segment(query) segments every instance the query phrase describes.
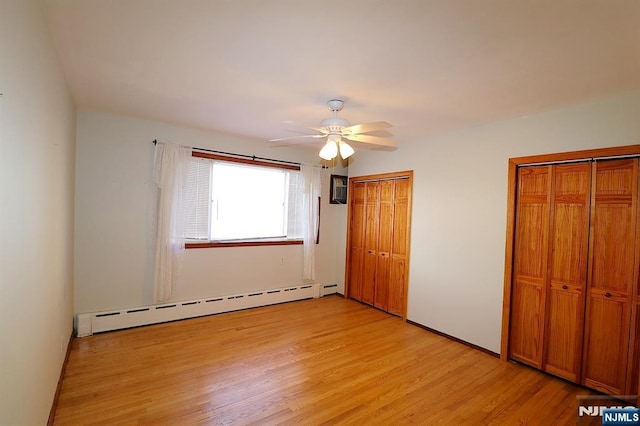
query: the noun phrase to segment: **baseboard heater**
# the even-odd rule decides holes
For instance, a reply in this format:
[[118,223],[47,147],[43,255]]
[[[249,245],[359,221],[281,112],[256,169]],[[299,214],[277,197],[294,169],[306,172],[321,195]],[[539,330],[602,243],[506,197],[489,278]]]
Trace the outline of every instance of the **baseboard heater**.
[[159,323],[215,314],[293,301],[320,297],[337,292],[337,284],[309,284],[297,286],[264,290],[254,292],[170,303],[165,304],[99,312],[78,314],[76,318],[76,337],[84,337],[96,333]]

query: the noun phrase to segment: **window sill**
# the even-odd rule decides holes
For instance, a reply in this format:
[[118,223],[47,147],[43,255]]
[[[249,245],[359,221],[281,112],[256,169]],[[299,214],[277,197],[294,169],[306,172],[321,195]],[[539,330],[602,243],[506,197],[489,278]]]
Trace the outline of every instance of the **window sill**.
[[218,241],[196,242],[190,242],[185,244],[185,249],[213,248],[224,247],[240,247],[263,246],[303,245],[303,240],[238,240],[240,241]]

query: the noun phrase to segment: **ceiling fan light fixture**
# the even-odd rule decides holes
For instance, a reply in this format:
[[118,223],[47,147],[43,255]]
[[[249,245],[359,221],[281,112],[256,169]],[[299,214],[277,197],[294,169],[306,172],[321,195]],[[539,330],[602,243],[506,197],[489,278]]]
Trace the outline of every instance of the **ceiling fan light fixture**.
[[340,141],[338,144],[340,155],[343,159],[347,159],[348,158],[355,153],[354,149],[348,144],[344,141]]
[[[342,139],[347,139],[362,144],[368,144],[396,148],[396,142],[377,136],[368,134],[374,132],[392,127],[390,123],[382,121],[351,125],[348,121],[342,118],[338,117],[338,112],[342,110],[344,103],[341,99],[332,99],[327,102],[327,105],[334,116],[325,119],[321,122],[320,127],[311,127],[307,129],[313,130],[315,134],[307,134],[308,130],[296,131],[299,135],[273,139],[269,141],[278,143],[270,146],[284,146],[315,142],[316,139],[322,139],[327,138],[325,144],[319,152],[319,156],[325,160],[332,160],[340,154],[343,160],[350,157],[355,153],[353,148]],[[303,139],[307,139],[299,142],[283,143],[279,142],[294,139]]]
[[328,139],[326,144],[323,147],[319,153],[319,155],[322,159],[327,160],[331,160],[335,158],[337,156],[338,152],[338,146],[334,140],[332,139]]

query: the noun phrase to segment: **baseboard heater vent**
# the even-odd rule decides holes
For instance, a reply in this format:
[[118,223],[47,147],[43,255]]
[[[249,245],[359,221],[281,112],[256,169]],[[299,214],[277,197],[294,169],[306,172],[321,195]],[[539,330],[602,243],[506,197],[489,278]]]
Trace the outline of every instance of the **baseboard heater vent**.
[[321,292],[320,297],[331,294],[336,294],[338,285],[336,284],[324,284],[326,285],[321,285]]
[[81,338],[96,333],[191,318],[292,301],[313,298],[333,293],[319,284],[307,285],[240,294],[221,297],[159,305],[104,312],[78,314],[76,320],[76,335]]

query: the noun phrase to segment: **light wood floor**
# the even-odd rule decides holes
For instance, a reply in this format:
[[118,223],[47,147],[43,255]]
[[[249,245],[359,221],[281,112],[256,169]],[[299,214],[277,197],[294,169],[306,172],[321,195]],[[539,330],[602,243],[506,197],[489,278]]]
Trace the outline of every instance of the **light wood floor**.
[[591,392],[526,367],[509,363],[409,324],[374,309],[337,296],[322,298],[74,339],[55,417],[56,425],[110,424],[150,424],[154,425],[231,424],[417,424],[576,424],[577,395]]

